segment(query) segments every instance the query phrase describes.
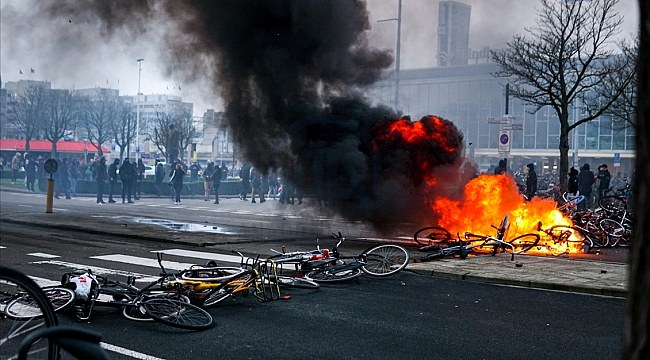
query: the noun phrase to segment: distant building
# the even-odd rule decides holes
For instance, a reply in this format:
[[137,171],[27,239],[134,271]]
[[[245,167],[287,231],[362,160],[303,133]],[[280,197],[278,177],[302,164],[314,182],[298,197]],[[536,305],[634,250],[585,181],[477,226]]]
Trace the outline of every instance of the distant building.
[[437,66],[450,66],[467,65],[467,54],[469,46],[469,33],[471,6],[455,1],[440,1],[439,6],[438,41]]

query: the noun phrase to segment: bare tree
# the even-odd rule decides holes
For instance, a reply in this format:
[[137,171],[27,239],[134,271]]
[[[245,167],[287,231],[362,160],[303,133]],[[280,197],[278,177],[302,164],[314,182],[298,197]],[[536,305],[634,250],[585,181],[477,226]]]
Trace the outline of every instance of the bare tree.
[[602,98],[611,98],[624,84],[629,77],[632,79],[620,94],[616,101],[607,109],[606,114],[610,116],[615,126],[615,130],[623,130],[628,127],[635,128],[636,124],[637,91],[638,87],[638,80],[634,73],[637,67],[638,49],[638,36],[636,36],[635,41],[631,43],[624,41],[620,42],[619,47],[622,51],[624,56],[628,57],[631,61],[631,67],[626,69],[620,74],[614,74],[604,81],[602,85],[598,90]]
[[127,103],[124,99],[120,99],[116,104],[115,119],[111,124],[111,132],[114,137],[114,141],[120,148],[120,159],[124,159],[124,152],[128,147],[131,142],[135,139],[137,123],[133,116],[133,108],[131,103]]
[[47,90],[39,86],[34,86],[26,89],[23,93],[18,95],[12,103],[13,107],[13,116],[8,120],[25,136],[25,149],[28,153],[30,149],[30,141],[38,137],[40,132],[44,115],[44,101]]
[[[613,37],[618,34],[622,19],[614,9],[619,0],[577,0],[573,1],[553,0],[541,0],[541,7],[538,11],[537,25],[525,30],[530,36],[516,35],[504,50],[491,51],[491,57],[502,69],[494,75],[501,77],[511,77],[514,85],[511,90],[512,95],[536,107],[536,111],[545,106],[551,106],[558,116],[560,124],[560,183],[562,191],[566,191],[566,186],[569,163],[569,132],[581,124],[597,118],[603,114],[620,95],[631,81],[634,73],[626,69],[634,68],[630,58],[616,55],[613,48]],[[612,76],[619,76],[622,80],[616,91],[611,91],[611,98],[601,98],[596,90]],[[569,106],[575,103],[576,99],[582,100],[585,105],[586,115],[583,119],[569,123]]]
[[150,137],[152,141],[169,162],[179,159],[183,160],[185,151],[193,139],[198,134],[191,115],[184,111],[182,113],[173,115],[157,111],[153,131]]
[[42,129],[44,137],[52,143],[52,157],[57,157],[57,142],[64,137],[66,131],[74,127],[78,109],[77,104],[71,91],[63,89],[57,89],[55,90],[49,90],[45,92],[44,112],[45,114],[42,124]]
[[630,253],[629,286],[625,316],[624,344],[623,359],[632,360],[642,360],[650,358],[650,206],[650,188],[648,180],[650,176],[650,130],[650,1],[639,0],[640,12],[640,37],[638,55],[638,61],[639,67],[637,73],[638,89],[636,121],[636,167],[634,177],[634,211],[635,215],[633,241]]
[[87,138],[96,149],[99,157],[103,156],[102,145],[115,138],[113,131],[115,128],[114,123],[117,117],[117,98],[102,89],[98,89],[96,97],[83,99],[82,111],[80,113],[80,125],[84,128]]

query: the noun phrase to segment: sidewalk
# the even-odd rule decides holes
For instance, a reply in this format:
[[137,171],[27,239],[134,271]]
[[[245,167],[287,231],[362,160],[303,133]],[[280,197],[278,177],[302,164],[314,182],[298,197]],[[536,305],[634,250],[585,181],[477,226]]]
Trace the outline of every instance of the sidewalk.
[[[516,255],[515,261],[510,261],[510,254],[484,255],[471,256],[465,260],[454,258],[422,262],[417,262],[422,254],[413,248],[411,262],[405,270],[424,275],[460,280],[588,294],[618,297],[627,297],[627,264],[599,261],[570,259],[565,257],[548,257],[528,255]],[[245,236],[234,236],[226,234],[199,232],[170,231],[161,226],[139,223],[109,216],[92,216],[80,212],[41,213],[29,213],[31,214],[11,213],[2,214],[0,221],[25,225],[111,235],[142,240],[172,243],[201,247],[207,245],[257,243],[262,242]],[[1,191],[22,192],[18,190],[0,188]]]

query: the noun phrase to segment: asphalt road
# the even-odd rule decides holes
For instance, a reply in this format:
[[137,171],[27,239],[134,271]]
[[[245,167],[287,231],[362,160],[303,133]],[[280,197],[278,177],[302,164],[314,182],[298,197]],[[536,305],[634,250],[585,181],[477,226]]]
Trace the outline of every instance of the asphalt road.
[[[618,359],[621,346],[624,300],[619,299],[455,281],[402,272],[392,277],[380,279],[364,276],[352,283],[324,286],[318,290],[290,290],[291,300],[260,304],[252,297],[236,299],[209,310],[218,323],[214,328],[203,332],[189,332],[154,323],[137,323],[126,320],[115,309],[97,309],[90,322],[77,325],[104,333],[103,341],[114,346],[163,359],[247,359],[270,358],[293,359],[398,359],[415,358],[459,359]],[[140,259],[155,259],[154,251],[165,251],[165,262],[202,263],[201,256],[225,251],[218,248],[200,248],[50,229],[24,227],[2,223],[0,257],[2,263],[42,279],[57,281],[62,273],[76,266],[88,266],[155,276],[160,271],[153,266],[136,265]],[[198,251],[193,257],[170,254],[173,249]],[[108,259],[107,255],[129,255],[130,263]],[[112,359],[138,358],[111,351]],[[61,322],[74,324],[64,313]],[[3,198],[2,211],[9,211]],[[264,242],[263,248],[274,244]]]

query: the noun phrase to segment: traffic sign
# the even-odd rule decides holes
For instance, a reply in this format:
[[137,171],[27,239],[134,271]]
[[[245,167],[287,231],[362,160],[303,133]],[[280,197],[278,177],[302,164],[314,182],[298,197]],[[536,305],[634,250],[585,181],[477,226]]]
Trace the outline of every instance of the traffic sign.
[[523,130],[523,124],[504,124],[506,125],[502,126],[502,130]]
[[513,116],[506,115],[502,117],[489,117],[487,118],[488,122],[488,124],[508,124],[512,120],[516,118]]
[[136,153],[140,153],[140,148],[138,147],[136,147]]
[[506,156],[509,154],[510,150],[510,130],[501,130],[499,136],[499,142],[498,151],[500,156]]
[[614,162],[613,166],[616,167],[620,167],[620,153],[614,153]]

